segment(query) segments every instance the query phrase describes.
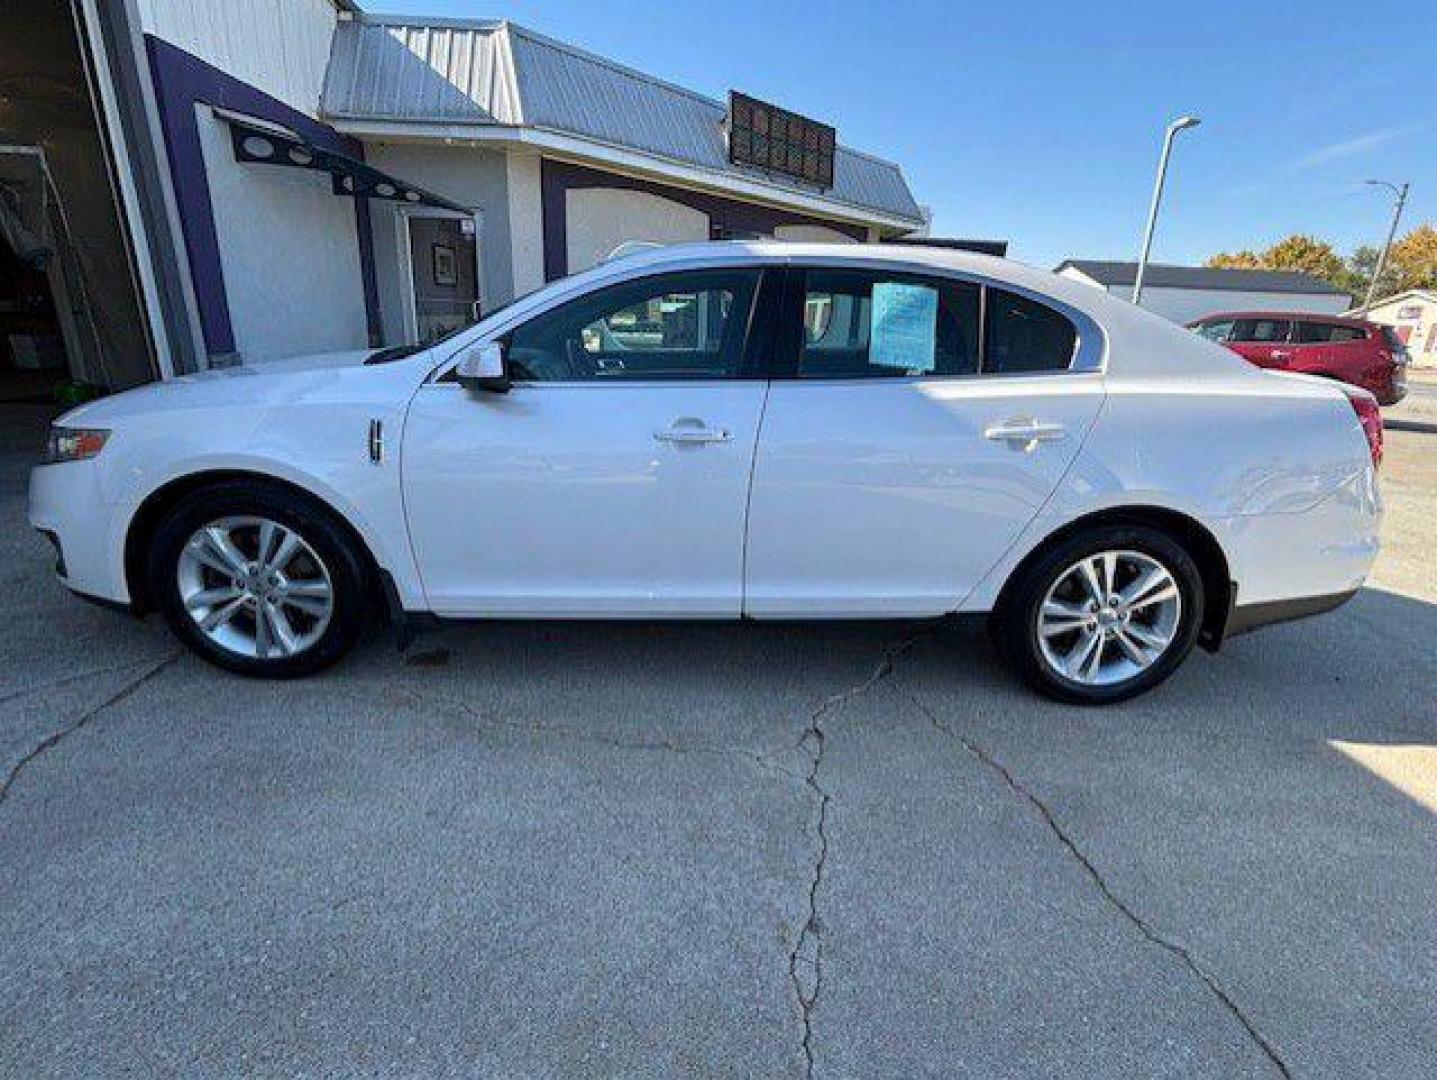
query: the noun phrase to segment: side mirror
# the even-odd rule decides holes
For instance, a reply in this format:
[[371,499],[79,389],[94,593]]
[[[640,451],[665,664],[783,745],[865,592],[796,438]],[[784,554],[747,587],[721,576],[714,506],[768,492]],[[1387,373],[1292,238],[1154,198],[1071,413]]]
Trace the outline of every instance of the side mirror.
[[461,357],[455,370],[458,381],[469,390],[503,393],[510,391],[511,384],[506,368],[503,345],[498,342],[487,342],[470,347]]

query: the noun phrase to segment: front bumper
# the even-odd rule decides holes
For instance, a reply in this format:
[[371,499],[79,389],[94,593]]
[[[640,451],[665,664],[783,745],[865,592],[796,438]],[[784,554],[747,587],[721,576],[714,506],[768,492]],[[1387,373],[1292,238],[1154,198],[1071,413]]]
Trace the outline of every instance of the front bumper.
[[28,512],[29,523],[47,537],[57,552],[56,576],[71,590],[110,604],[128,605],[131,599],[125,579],[121,539],[115,538],[113,508],[103,494],[99,472],[93,461],[76,461],[35,466],[30,473]]

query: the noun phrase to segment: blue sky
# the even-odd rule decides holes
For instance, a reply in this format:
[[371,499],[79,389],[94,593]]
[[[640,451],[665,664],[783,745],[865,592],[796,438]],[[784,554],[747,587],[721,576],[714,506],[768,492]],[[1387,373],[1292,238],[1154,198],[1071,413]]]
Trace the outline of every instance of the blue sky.
[[1346,253],[1359,243],[1379,244],[1390,218],[1390,196],[1360,183],[1365,177],[1414,181],[1403,227],[1437,218],[1437,4],[1223,2],[1135,4],[1033,0],[1009,3],[740,0],[651,3],[617,0],[369,0],[369,11],[506,18],[717,98],[736,88],[835,124],[844,143],[900,162],[919,201],[933,206],[938,235],[1009,238],[1013,257],[1044,266],[1068,257],[1133,258],[1139,243],[1162,127],[1180,112],[1196,112],[1204,124],[1179,136],[1153,256],[1156,261],[1195,262],[1216,251],[1263,246],[1295,231],[1318,235]]

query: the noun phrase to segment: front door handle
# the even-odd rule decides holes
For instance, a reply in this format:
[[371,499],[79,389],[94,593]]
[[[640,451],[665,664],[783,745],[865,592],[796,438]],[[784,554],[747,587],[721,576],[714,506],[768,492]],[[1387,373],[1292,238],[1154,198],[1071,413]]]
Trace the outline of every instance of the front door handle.
[[653,437],[658,441],[680,444],[696,444],[719,443],[731,441],[733,434],[726,428],[711,428],[701,419],[690,417],[683,417],[674,421],[671,427],[653,432]]
[[1066,429],[1062,424],[1043,422],[1026,418],[1017,418],[995,424],[984,430],[984,437],[990,440],[1006,442],[1015,449],[1031,451],[1041,442],[1061,440],[1066,437]]

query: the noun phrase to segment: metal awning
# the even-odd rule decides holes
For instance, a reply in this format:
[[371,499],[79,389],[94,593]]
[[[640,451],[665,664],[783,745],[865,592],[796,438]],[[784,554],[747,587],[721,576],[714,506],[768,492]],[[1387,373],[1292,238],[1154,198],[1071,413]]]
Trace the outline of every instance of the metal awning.
[[392,176],[357,159],[328,148],[318,146],[285,127],[216,107],[215,114],[229,124],[235,159],[240,162],[309,169],[329,173],[335,195],[369,197],[472,214],[473,208],[464,206]]

